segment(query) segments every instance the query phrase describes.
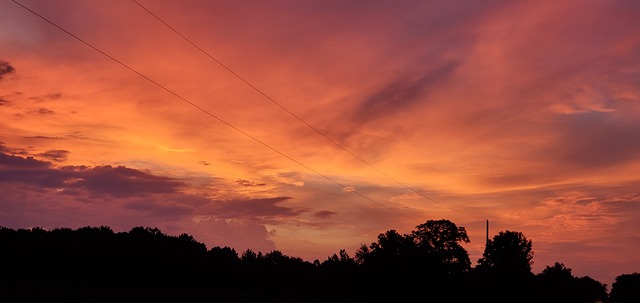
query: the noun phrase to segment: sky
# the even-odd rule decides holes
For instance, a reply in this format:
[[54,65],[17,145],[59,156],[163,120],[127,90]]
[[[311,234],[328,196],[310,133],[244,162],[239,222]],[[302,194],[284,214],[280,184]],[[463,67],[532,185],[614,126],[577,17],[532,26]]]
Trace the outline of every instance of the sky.
[[51,24],[12,1],[4,0],[0,4],[0,225],[8,228],[108,226],[119,232],[138,226],[156,227],[168,235],[190,234],[208,247],[229,246],[241,253],[247,249],[264,252],[279,250],[289,256],[322,261],[343,248],[351,255],[390,229],[406,234],[425,221],[445,219],[465,228],[472,242],[464,245],[474,265],[483,254],[487,219],[490,237],[507,230],[521,232],[534,243],[533,273],[561,261],[577,276],[587,275],[610,286],[616,276],[640,271],[640,18],[640,2],[634,0],[526,1],[206,1],[142,1],[16,0],[56,25]]

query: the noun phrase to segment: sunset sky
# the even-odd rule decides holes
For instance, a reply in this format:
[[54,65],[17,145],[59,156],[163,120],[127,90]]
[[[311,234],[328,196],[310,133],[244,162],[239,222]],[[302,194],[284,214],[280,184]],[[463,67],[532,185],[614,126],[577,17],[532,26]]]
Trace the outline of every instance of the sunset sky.
[[520,231],[533,241],[534,274],[557,261],[573,269],[574,277],[587,275],[610,286],[617,275],[640,271],[640,1],[553,1],[175,1],[152,1],[16,0],[68,32],[59,29],[10,0],[0,1],[0,225],[11,228],[109,226],[115,231],[127,231],[136,226],[156,227],[170,235],[188,233],[207,245],[266,252],[279,249],[286,255],[321,261],[344,248],[352,257],[360,245],[375,242],[378,235],[392,229],[405,234],[427,220],[447,219],[466,229],[472,241],[465,245],[475,266],[485,246],[485,219],[490,221],[490,237],[504,230]]

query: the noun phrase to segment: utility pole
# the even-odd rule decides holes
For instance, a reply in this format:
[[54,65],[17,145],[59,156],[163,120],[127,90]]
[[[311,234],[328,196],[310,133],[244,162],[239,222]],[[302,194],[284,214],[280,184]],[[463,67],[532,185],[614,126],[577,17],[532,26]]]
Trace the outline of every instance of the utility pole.
[[[491,273],[489,270],[486,275],[485,285],[486,297],[485,299],[490,300],[492,299],[491,292],[492,285],[491,278]],[[485,251],[486,253],[488,245],[489,241],[489,221],[487,218],[486,223],[486,234]]]
[[485,248],[488,245],[489,241],[489,221],[487,218],[486,223],[486,237]]

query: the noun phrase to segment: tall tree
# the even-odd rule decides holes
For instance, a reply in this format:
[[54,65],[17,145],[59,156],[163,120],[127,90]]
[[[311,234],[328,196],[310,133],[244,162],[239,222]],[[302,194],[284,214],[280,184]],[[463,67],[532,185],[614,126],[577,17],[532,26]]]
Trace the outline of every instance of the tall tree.
[[488,268],[495,272],[511,275],[530,275],[533,262],[533,258],[532,241],[527,239],[524,234],[520,232],[506,230],[508,231],[502,231],[487,243],[483,256],[478,262],[481,268]]
[[522,232],[510,231],[499,232],[493,239],[488,241],[482,258],[478,260],[478,273],[484,284],[484,295],[486,296],[483,301],[504,302],[533,302],[532,290],[533,278],[535,277],[531,271],[533,260],[532,241],[527,239]]
[[419,251],[428,258],[438,263],[439,267],[447,273],[459,273],[468,271],[471,264],[468,253],[462,246],[461,243],[470,243],[469,238],[464,227],[459,227],[451,221],[442,219],[443,220],[429,220],[422,224],[418,225],[411,235]]

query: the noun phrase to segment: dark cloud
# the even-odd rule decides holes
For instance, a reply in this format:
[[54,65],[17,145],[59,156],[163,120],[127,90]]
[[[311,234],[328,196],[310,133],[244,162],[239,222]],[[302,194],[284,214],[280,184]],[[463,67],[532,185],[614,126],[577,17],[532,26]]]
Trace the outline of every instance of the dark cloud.
[[0,151],[0,165],[3,169],[3,172],[0,173],[4,175],[6,171],[11,169],[22,170],[29,170],[37,168],[41,169],[51,167],[51,164],[48,162],[38,160],[31,157],[23,157],[11,155],[4,152],[9,149],[3,147]]
[[157,227],[163,231],[172,234],[188,233],[209,247],[220,246],[231,246],[240,252],[250,248],[256,251],[270,251],[276,249],[275,243],[269,239],[271,233],[263,224],[245,220],[229,220],[207,217],[197,224],[193,219],[194,213],[198,208],[198,200],[203,205],[211,202],[208,199],[185,194],[153,195],[146,197],[92,199],[83,194],[73,196],[52,194],[48,191],[37,191],[25,185],[5,184],[0,182],[0,219],[3,226],[14,228],[28,228],[34,226],[41,226],[45,228],[54,228],[58,227],[75,228],[86,226],[109,226],[115,231],[127,231],[136,226],[144,226]]
[[55,100],[60,99],[62,97],[62,93],[49,93],[51,94],[47,94],[44,96],[46,99]]
[[322,219],[327,219],[333,216],[338,213],[331,211],[318,211],[313,214],[314,217]]
[[617,114],[613,112],[590,112],[563,116],[564,120],[560,124],[561,137],[555,153],[559,156],[561,161],[580,167],[586,167],[590,168],[623,164],[638,159],[640,155],[640,125],[635,121],[629,121],[617,118]]
[[14,67],[10,65],[10,63],[0,59],[0,80],[2,80],[4,76],[15,72],[15,68]]
[[61,98],[62,98],[62,93],[49,93],[47,94],[29,97],[29,99],[37,102],[41,102],[49,100],[57,100]]
[[33,185],[42,188],[56,188],[64,185],[64,182],[66,178],[64,173],[52,168],[51,164],[48,162],[38,160],[31,157],[23,157],[10,155],[0,152],[0,182],[19,183]]
[[32,111],[32,113],[36,113],[40,115],[52,115],[56,113],[52,110],[44,108],[40,108],[40,109]]
[[114,167],[109,165],[104,166],[89,167],[79,166],[69,166],[61,168],[61,171],[68,172],[70,176],[72,187],[80,187],[94,193],[98,193],[107,194],[116,197],[121,197],[134,196],[155,193],[172,193],[176,192],[186,184],[174,179],[160,176],[156,176],[146,172],[121,166]]
[[45,140],[64,140],[65,138],[60,137],[42,136],[26,136],[25,139]]
[[[344,111],[344,114],[336,114],[341,117],[330,119],[332,120],[346,121],[349,125],[345,126],[326,125],[326,130],[331,137],[338,139],[341,143],[357,152],[359,151],[366,152],[373,158],[385,154],[384,147],[392,145],[389,140],[402,137],[402,133],[408,131],[402,127],[395,125],[386,125],[378,122],[395,117],[399,114],[405,113],[416,107],[429,101],[429,95],[440,86],[446,84],[455,73],[461,62],[449,60],[441,63],[434,63],[431,67],[426,67],[418,75],[413,78],[402,77],[389,80],[386,85],[355,102],[351,100],[345,100],[346,104],[357,103],[356,107]],[[378,127],[385,125],[376,132],[370,132],[370,127]]]
[[131,209],[145,213],[149,217],[156,217],[166,219],[174,219],[172,220],[180,219],[193,214],[193,208],[175,203],[161,203],[158,201],[151,199],[146,199],[144,200],[138,200],[130,202],[125,204],[125,208]]
[[[115,197],[127,197],[158,193],[175,193],[185,186],[184,182],[171,178],[153,175],[147,172],[121,166],[113,167],[109,165],[92,167],[84,166],[76,166],[54,167],[50,162],[38,160],[31,157],[23,157],[10,155],[2,151],[0,155],[0,182],[20,183],[41,188],[54,188],[67,193],[76,192],[81,189],[91,194],[104,194]],[[55,150],[44,153],[52,157],[63,157],[67,151]]]
[[12,103],[12,100],[19,99],[23,93],[18,91],[14,91],[4,95],[0,95],[0,106],[3,105],[8,105]]
[[453,74],[458,66],[457,62],[449,62],[428,71],[419,78],[414,80],[398,80],[388,85],[370,96],[357,108],[355,113],[357,121],[370,120],[375,120],[381,117],[385,117],[398,111],[404,110],[408,107],[423,100],[424,93],[440,84]]
[[69,151],[65,150],[50,150],[43,153],[37,154],[39,156],[55,162],[63,162],[67,160],[69,153]]
[[247,187],[261,186],[265,186],[267,184],[263,183],[256,183],[248,180],[240,179],[236,181],[236,183],[242,186]]
[[276,205],[279,203],[291,199],[290,197],[275,197],[271,198],[245,199],[239,199],[216,201],[215,210],[210,215],[217,217],[224,218],[258,217],[266,218],[281,217],[292,217],[301,213],[303,211]]
[[4,142],[0,142],[0,153],[4,153],[12,155],[27,155],[29,154],[27,150],[22,148],[11,148],[4,146]]

